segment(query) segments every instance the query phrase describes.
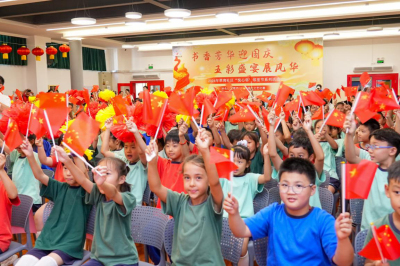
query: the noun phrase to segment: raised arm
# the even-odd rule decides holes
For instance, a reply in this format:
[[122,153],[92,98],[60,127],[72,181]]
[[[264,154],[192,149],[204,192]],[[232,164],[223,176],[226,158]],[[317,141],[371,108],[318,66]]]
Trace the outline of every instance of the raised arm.
[[110,118],[106,120],[105,124],[106,130],[101,134],[102,138],[101,153],[106,157],[115,157],[115,155],[111,150],[110,152],[109,148],[110,130],[113,124],[113,118]]
[[28,140],[25,139],[22,144],[21,147],[22,150],[26,156],[34,176],[38,181],[47,186],[49,181],[49,177],[46,175],[44,173],[40,167],[35,159],[33,150],[31,145]]
[[264,148],[262,147],[268,143],[268,135],[265,133],[263,125],[256,119],[255,122],[260,134],[261,140],[262,141],[262,145],[261,149]]
[[[358,157],[359,153],[359,149],[354,146],[353,139],[356,128],[356,124],[355,123],[354,118],[352,115],[351,117],[348,115],[344,124],[343,128],[345,132],[348,128],[348,132],[345,136],[345,154],[346,160],[350,163],[354,164],[358,164],[362,160]],[[358,149],[358,154],[357,152]]]
[[[187,145],[187,141],[185,137],[185,133],[186,135],[188,131],[188,126],[181,118],[181,120],[178,126],[179,126],[178,130],[179,138],[179,143],[182,147],[182,152],[183,158],[185,158],[190,155],[189,145]],[[156,153],[158,153],[156,149]]]
[[222,140],[222,142],[225,148],[227,149],[231,149],[233,146],[229,139],[229,138],[226,133],[225,128],[224,122],[223,120],[220,124],[219,122],[218,129],[219,130]]
[[212,132],[212,133],[214,137],[214,142],[216,147],[221,147],[221,138],[218,132],[218,130],[215,125],[215,122],[213,118],[209,118],[207,121],[207,123]]
[[58,154],[59,159],[69,171],[70,171],[74,178],[76,182],[80,184],[85,190],[87,193],[91,193],[93,187],[93,183],[88,179],[86,178],[87,174],[85,176],[85,173],[76,165],[74,163],[69,157],[66,153],[62,147],[56,146],[55,149]]
[[[153,193],[155,193],[160,200],[165,203],[167,198],[168,190],[167,188],[162,185],[158,171],[157,166],[157,156],[156,156],[149,162],[148,163],[148,181],[150,189]],[[155,141],[151,141],[148,146],[146,150],[146,154],[151,155],[154,151],[155,153],[158,149],[157,145]]]
[[147,165],[147,162],[145,154],[146,147],[146,143],[143,140],[142,136],[139,131],[135,123],[131,121],[127,121],[126,124],[128,130],[134,134],[136,141],[136,145],[138,145],[139,152],[139,156],[142,164],[145,166]]
[[352,245],[349,239],[349,237],[352,231],[352,221],[349,213],[342,213],[337,219],[335,223],[335,228],[338,241],[337,242],[337,246],[335,254],[332,260],[337,265],[352,265],[353,260],[354,256],[354,250]]
[[47,157],[47,156],[44,149],[43,143],[43,139],[41,138],[35,140],[35,143],[38,148],[38,153],[39,161],[43,164],[47,166],[52,167],[53,165],[53,160],[51,157]]
[[[4,145],[4,153],[9,155],[10,154],[10,150],[8,146],[6,145]],[[3,142],[4,142],[1,138],[0,140],[0,147],[3,147]]]
[[320,175],[321,175],[323,171],[324,161],[324,153],[322,148],[320,144],[316,138],[315,137],[311,129],[312,123],[311,116],[306,114],[305,119],[303,125],[304,130],[305,130],[313,148],[315,157],[314,165],[319,176]]
[[7,193],[7,197],[12,200],[16,198],[18,196],[18,192],[16,187],[5,171],[4,167],[5,167],[6,160],[6,156],[4,154],[0,154],[0,180],[2,180],[4,187]]
[[283,161],[280,157],[277,152],[276,139],[274,132],[275,124],[276,120],[274,110],[271,110],[268,116],[268,118],[270,125],[268,143],[268,150],[269,156],[276,170],[278,171]]
[[243,220],[240,216],[239,211],[239,204],[235,197],[230,194],[232,193],[228,193],[228,197],[226,198],[225,199],[223,205],[224,209],[228,214],[228,218],[229,226],[234,236],[238,238],[242,238],[251,237],[252,235],[249,229]]
[[211,194],[213,198],[214,203],[216,207],[216,211],[219,212],[222,210],[223,197],[223,193],[221,185],[219,181],[219,177],[216,166],[212,161],[208,144],[208,136],[205,134],[204,129],[200,129],[196,138],[196,144],[204,160],[205,166],[206,171],[209,182]]
[[[107,182],[106,183],[106,178],[109,172],[109,169],[105,166],[97,166],[93,171],[93,176],[94,180],[96,183],[100,192],[104,194],[108,200],[112,200],[116,203],[120,205],[123,205],[123,199],[121,194],[115,186]],[[97,172],[101,173],[103,175],[99,175]],[[125,179],[121,180],[125,182]]]
[[282,126],[283,133],[285,141],[288,143],[291,141],[291,133],[289,129],[285,120],[286,115],[285,114],[283,111],[280,114],[280,118]]
[[325,131],[325,137],[327,141],[330,145],[333,150],[337,150],[338,149],[338,145],[335,140],[331,137],[327,131]]
[[268,149],[268,144],[267,144],[263,146],[264,165],[264,174],[259,176],[258,181],[259,184],[265,184],[265,183],[270,181],[271,179],[271,173],[272,175],[270,159]]

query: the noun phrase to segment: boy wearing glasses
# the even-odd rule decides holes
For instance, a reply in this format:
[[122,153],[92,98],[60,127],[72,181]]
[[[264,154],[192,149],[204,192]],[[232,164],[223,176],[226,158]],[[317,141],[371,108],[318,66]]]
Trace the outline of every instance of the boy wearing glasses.
[[[314,163],[315,169],[315,181],[314,183],[317,187],[310,199],[310,206],[321,208],[321,205],[319,197],[318,187],[325,181],[326,177],[323,170],[324,164],[324,158],[325,158],[323,150],[319,142],[314,135],[311,128],[312,123],[310,115],[306,115],[303,125],[303,130],[297,130],[293,137],[293,140],[289,143],[288,152],[290,158],[296,157],[305,159]],[[274,167],[271,177],[274,179],[278,179],[278,171],[283,162],[282,158],[278,155],[276,147],[279,139],[270,134],[268,140],[268,145],[269,155]],[[274,132],[276,120],[275,116],[275,112],[274,110],[269,113],[268,119],[270,126],[270,132]]]
[[309,203],[311,196],[315,194],[317,188],[315,184],[315,167],[310,161],[299,158],[288,158],[281,165],[279,173],[279,191],[283,204],[275,203],[260,211],[255,215],[244,220],[239,216],[237,200],[232,196],[226,197],[223,206],[228,215],[229,225],[234,235],[240,238],[251,237],[255,240],[268,237],[267,265],[319,265],[351,265],[353,258],[353,248],[349,239],[351,232],[352,223],[349,213],[341,213],[336,221],[333,216],[318,208],[311,207]]
[[395,161],[396,156],[400,153],[400,135],[392,129],[383,129],[375,130],[370,136],[370,144],[366,145],[366,151],[356,148],[353,143],[354,134],[356,129],[356,124],[353,117],[348,116],[344,125],[344,129],[349,129],[345,139],[345,153],[348,163],[357,164],[363,159],[371,160],[379,165],[372,184],[368,198],[364,202],[361,228],[362,230],[370,228],[370,223],[392,212],[390,201],[385,194],[385,185],[388,185],[388,175],[387,170]]

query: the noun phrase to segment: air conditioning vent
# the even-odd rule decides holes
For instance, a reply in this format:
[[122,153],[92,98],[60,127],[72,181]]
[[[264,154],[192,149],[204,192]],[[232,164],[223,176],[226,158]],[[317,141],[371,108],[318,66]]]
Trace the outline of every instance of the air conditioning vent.
[[353,72],[357,73],[358,72],[362,73],[365,72],[370,72],[372,71],[372,67],[355,67],[353,71]]
[[392,72],[393,70],[393,66],[391,65],[374,65],[372,66],[366,66],[358,67],[354,67],[353,71],[354,73],[371,72]]
[[393,66],[374,66],[372,71],[375,72],[392,72],[393,70]]

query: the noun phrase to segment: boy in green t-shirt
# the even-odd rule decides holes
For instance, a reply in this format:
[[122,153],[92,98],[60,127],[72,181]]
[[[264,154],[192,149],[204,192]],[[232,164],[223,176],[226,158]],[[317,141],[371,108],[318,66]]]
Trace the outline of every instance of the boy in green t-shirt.
[[[375,226],[378,228],[384,225],[388,225],[394,234],[398,241],[400,241],[400,161],[394,163],[389,167],[388,172],[388,183],[385,187],[385,194],[390,200],[391,207],[393,208],[394,212],[388,214],[374,222]],[[374,261],[367,259],[365,263],[366,266],[383,265],[381,261]],[[369,228],[368,233],[363,246],[366,246],[372,238],[372,232]],[[389,261],[389,265],[393,266],[400,265],[400,257],[396,261]]]
[[400,153],[400,134],[391,129],[380,129],[373,132],[370,136],[370,144],[366,147],[368,152],[356,148],[353,141],[356,128],[356,124],[353,117],[347,116],[344,125],[344,131],[348,130],[345,139],[345,153],[347,161],[352,164],[358,164],[363,159],[368,159],[378,164],[379,166],[376,172],[368,197],[364,202],[361,229],[363,230],[370,227],[370,223],[392,212],[389,199],[385,195],[385,185],[387,185],[387,170],[395,161],[396,156]]

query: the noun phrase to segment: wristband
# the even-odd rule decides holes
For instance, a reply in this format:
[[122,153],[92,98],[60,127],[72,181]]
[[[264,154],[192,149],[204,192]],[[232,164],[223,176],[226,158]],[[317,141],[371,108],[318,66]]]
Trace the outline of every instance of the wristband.
[[184,145],[188,143],[188,141],[186,139],[185,142],[181,143],[180,141],[179,143],[180,145]]

